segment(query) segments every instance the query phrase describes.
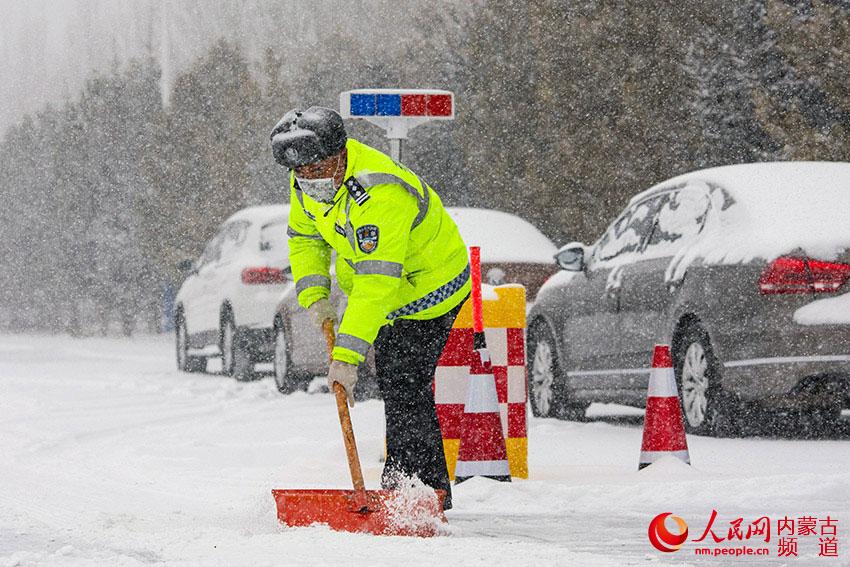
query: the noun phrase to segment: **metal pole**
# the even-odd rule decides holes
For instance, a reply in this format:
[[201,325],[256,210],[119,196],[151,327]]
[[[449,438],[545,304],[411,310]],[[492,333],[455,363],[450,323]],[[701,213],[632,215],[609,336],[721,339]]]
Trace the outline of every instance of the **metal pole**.
[[402,150],[402,140],[398,138],[390,138],[390,157],[395,161],[399,163],[401,162]]

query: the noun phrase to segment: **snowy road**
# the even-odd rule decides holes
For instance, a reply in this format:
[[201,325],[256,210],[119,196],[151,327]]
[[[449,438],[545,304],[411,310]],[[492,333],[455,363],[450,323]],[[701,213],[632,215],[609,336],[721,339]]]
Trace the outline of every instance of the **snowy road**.
[[[659,513],[672,512],[689,522],[689,540],[700,538],[714,509],[719,513],[713,532],[725,537],[733,519],[744,517],[744,528],[759,517],[779,518],[808,516],[838,519],[838,558],[819,557],[819,535],[799,536],[798,557],[778,558],[776,532],[766,545],[759,536],[734,544],[769,547],[770,556],[748,558],[758,565],[839,565],[850,560],[850,425],[828,440],[689,438],[693,469],[667,461],[637,473],[642,421],[634,411],[581,423],[531,419],[529,438],[531,479],[507,485],[476,478],[456,488],[447,536],[422,540],[333,533],[321,527],[281,530],[275,519],[270,488],[347,487],[347,472],[333,401],[327,394],[279,396],[269,378],[244,385],[220,376],[176,373],[170,338],[100,339],[0,335],[0,565],[285,565],[318,564],[555,565],[734,564],[743,559],[696,556],[692,540],[676,553],[662,554],[648,544],[648,522]],[[382,403],[370,400],[352,411],[368,487],[377,487],[382,447]]]

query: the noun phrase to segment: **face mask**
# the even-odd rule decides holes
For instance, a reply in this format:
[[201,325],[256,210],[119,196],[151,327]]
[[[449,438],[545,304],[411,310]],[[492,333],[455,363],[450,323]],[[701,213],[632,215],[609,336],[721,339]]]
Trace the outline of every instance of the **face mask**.
[[332,176],[325,178],[308,179],[295,176],[301,190],[314,200],[328,204],[332,203],[337,190],[334,182],[340,163],[341,155],[338,159],[337,165]]
[[314,200],[324,203],[332,203],[336,192],[334,184],[334,178],[303,179],[295,176],[301,190]]

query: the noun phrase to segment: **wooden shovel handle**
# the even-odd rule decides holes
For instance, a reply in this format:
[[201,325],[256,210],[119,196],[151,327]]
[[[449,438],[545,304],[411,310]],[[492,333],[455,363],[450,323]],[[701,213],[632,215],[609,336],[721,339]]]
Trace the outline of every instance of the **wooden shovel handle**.
[[[365,485],[355,441],[347,400],[347,396],[344,387],[338,383],[334,383],[333,388],[336,400],[339,418],[345,446],[352,481],[354,489],[360,491],[365,491]],[[335,344],[333,321],[326,319],[322,327],[328,350],[329,360]]]
[[335,337],[333,323],[332,319],[326,319],[322,325],[323,334],[326,341],[327,348],[329,360],[332,360],[332,352],[334,348],[335,344]]

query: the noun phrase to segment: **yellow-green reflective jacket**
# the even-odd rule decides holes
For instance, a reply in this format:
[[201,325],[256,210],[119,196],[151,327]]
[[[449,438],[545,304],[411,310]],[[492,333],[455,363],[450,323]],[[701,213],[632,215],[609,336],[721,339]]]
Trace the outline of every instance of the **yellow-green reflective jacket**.
[[329,296],[331,248],[336,251],[336,275],[340,288],[348,297],[348,304],[339,327],[333,358],[354,364],[361,363],[382,326],[396,319],[431,319],[445,314],[464,300],[470,290],[467,250],[454,222],[446,212],[437,194],[415,174],[382,153],[350,138],[347,142],[347,165],[343,184],[337,191],[333,205],[316,202],[299,189],[293,173],[290,177],[291,205],[288,230],[290,262],[300,305],[306,308],[316,301]]

